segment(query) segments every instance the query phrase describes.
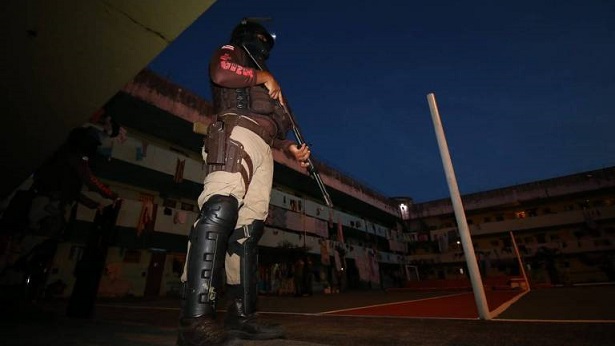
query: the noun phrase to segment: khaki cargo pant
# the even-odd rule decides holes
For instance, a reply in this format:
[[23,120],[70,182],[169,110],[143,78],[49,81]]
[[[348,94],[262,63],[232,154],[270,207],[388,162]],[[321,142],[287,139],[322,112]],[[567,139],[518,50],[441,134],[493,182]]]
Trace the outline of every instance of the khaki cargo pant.
[[[252,161],[254,170],[252,179],[246,191],[244,182],[240,173],[230,173],[222,171],[212,172],[205,177],[203,190],[198,199],[199,210],[203,205],[211,196],[220,195],[233,196],[238,200],[239,204],[238,220],[235,228],[240,228],[249,225],[255,220],[265,220],[268,213],[273,177],[273,158],[271,148],[260,137],[250,130],[237,126],[232,131],[231,138],[243,144],[244,149]],[[225,262],[226,282],[233,285],[240,284],[240,258],[235,254],[231,256],[227,254]],[[181,278],[182,283],[187,280],[187,260]],[[238,239],[239,244],[245,242],[248,238]],[[206,153],[203,151],[203,158],[206,159]],[[188,242],[188,251],[190,251],[190,242]],[[242,161],[243,166],[247,164]]]

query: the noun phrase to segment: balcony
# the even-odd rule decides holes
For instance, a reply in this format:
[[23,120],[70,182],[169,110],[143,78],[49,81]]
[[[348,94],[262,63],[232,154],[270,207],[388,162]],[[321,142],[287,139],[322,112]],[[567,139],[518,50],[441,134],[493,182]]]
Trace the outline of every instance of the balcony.
[[470,232],[472,236],[480,235],[493,234],[514,231],[528,230],[585,223],[595,221],[611,219],[615,219],[615,206],[593,208],[586,210],[575,210],[518,219],[508,220],[493,222],[483,223],[470,226]]

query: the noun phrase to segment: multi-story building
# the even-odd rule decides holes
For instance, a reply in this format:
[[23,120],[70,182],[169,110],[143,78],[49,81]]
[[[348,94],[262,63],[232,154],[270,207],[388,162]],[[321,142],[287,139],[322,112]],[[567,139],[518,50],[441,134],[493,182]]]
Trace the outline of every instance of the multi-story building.
[[[494,278],[508,276],[521,276],[519,257],[523,263],[526,275],[532,284],[564,284],[615,281],[615,167],[602,169],[462,196],[466,217],[478,263],[483,278]],[[407,224],[414,240],[410,245],[409,264],[417,268],[422,279],[463,279],[467,273],[456,220],[450,198],[412,205],[409,209],[410,219]],[[516,255],[515,246],[520,255]]]

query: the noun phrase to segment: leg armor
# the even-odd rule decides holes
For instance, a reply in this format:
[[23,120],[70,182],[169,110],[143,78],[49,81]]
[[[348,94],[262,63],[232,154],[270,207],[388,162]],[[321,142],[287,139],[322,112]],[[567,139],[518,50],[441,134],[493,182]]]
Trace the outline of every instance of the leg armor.
[[[237,254],[240,258],[240,279],[241,283],[238,285],[228,285],[229,291],[229,298],[236,300],[240,300],[242,305],[241,312],[247,314],[253,314],[256,310],[256,303],[258,292],[257,282],[258,266],[258,242],[262,236],[264,228],[264,221],[256,220],[250,225],[235,230],[229,240],[229,246],[227,251],[231,254]],[[238,243],[240,239],[246,239],[242,243]]]
[[190,248],[187,260],[187,280],[184,284],[177,346],[204,346],[221,345],[226,342],[228,334],[215,320],[217,293],[222,286],[225,255],[228,237],[236,225],[238,213],[238,202],[234,197],[218,195],[214,195],[207,200],[201,210],[200,216],[191,230],[190,239]]
[[264,221],[256,220],[250,225],[235,230],[229,240],[228,255],[237,254],[240,258],[240,285],[228,285],[228,299],[229,305],[225,319],[225,326],[231,335],[244,339],[273,339],[283,337],[285,332],[277,325],[257,323],[256,318],[256,306],[258,294],[258,242],[263,235]]
[[215,195],[206,201],[202,208],[200,216],[191,231],[190,237],[191,247],[188,255],[187,280],[185,284],[182,311],[182,317],[215,316],[215,305],[218,291],[222,288],[223,280],[225,253],[228,238],[236,224],[238,212],[238,202],[234,197],[230,196]]

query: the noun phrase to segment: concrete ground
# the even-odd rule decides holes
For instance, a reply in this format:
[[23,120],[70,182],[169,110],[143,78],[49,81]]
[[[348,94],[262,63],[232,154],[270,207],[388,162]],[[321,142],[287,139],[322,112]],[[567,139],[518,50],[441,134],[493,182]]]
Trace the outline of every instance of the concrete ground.
[[[311,346],[320,345],[419,345],[432,346],[499,345],[555,346],[570,345],[615,345],[615,285],[572,287],[534,290],[524,295],[492,320],[436,318],[413,318],[410,311],[408,317],[400,318],[365,316],[338,316],[325,313],[349,308],[437,297],[451,292],[380,291],[350,292],[334,295],[316,295],[309,297],[260,297],[261,319],[283,324],[287,332],[286,340],[239,342],[235,345]],[[175,345],[176,323],[179,312],[177,299],[134,299],[98,300],[94,317],[87,319],[70,319],[65,316],[66,303],[62,301],[50,301],[28,306],[4,299],[2,306],[2,324],[0,328],[0,345]]]

